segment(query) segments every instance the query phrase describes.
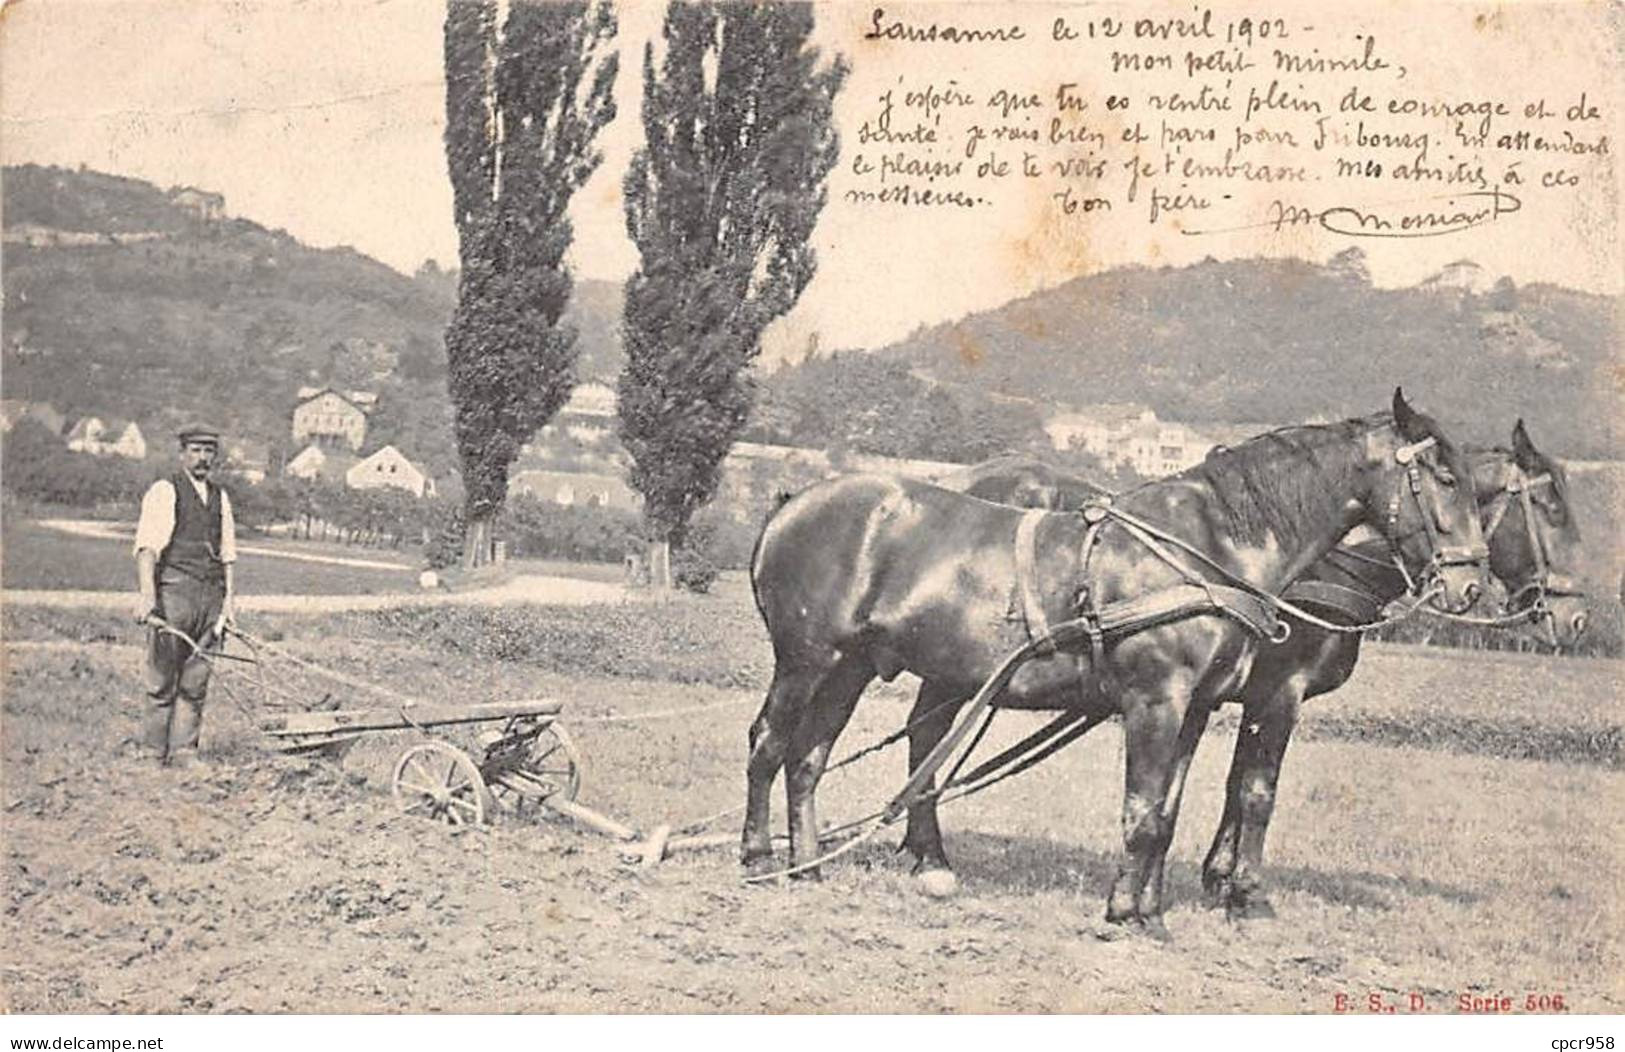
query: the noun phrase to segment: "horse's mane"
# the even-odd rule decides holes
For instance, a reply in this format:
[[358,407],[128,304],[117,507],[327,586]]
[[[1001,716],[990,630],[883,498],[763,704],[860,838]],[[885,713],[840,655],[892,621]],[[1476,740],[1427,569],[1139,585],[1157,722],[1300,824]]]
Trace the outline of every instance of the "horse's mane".
[[[1375,417],[1356,418],[1333,424],[1297,425],[1276,429],[1248,439],[1238,445],[1216,447],[1201,462],[1172,478],[1206,483],[1215,498],[1215,507],[1237,539],[1249,544],[1266,544],[1270,533],[1293,543],[1301,540],[1306,523],[1321,520],[1343,502],[1364,455],[1350,440],[1391,419],[1386,413]],[[1282,470],[1284,462],[1306,465],[1312,470]]]

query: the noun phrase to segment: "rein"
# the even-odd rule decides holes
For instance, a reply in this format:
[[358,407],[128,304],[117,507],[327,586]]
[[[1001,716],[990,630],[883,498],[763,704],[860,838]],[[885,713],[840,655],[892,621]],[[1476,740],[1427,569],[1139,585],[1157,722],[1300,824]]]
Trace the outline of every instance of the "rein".
[[[1252,584],[1221,565],[1203,551],[1180,538],[1108,503],[1096,502],[1085,507],[1084,513],[1087,518],[1093,512],[1097,522],[1104,522],[1108,518],[1117,522],[1158,557],[1188,578],[1195,577],[1163,545],[1170,544],[1191,555],[1244,590],[1305,622],[1334,632],[1357,633],[1398,621],[1410,616],[1439,593],[1438,587],[1421,594],[1400,614],[1359,625],[1342,625],[1319,617],[1283,597]],[[1270,638],[1273,643],[1284,643],[1290,636],[1290,624],[1282,622],[1280,632]]]
[[[1504,607],[1508,612],[1493,618],[1481,618],[1435,610],[1428,611],[1431,615],[1447,621],[1484,627],[1501,627],[1523,623],[1544,623],[1551,643],[1556,646],[1555,614],[1547,600],[1552,597],[1584,597],[1585,593],[1567,575],[1553,574],[1545,538],[1537,528],[1532,490],[1555,483],[1549,472],[1531,478],[1515,463],[1508,463],[1501,489],[1492,500],[1488,522],[1482,530],[1486,541],[1503,525],[1507,513],[1514,501],[1518,502],[1523,513],[1528,550],[1535,564],[1535,575],[1507,597]],[[1526,608],[1518,609],[1518,600],[1533,591],[1535,598]]]
[[[1432,436],[1396,449],[1392,457],[1406,469],[1387,505],[1388,530],[1385,534],[1396,564],[1415,600],[1398,614],[1363,623],[1342,624],[1322,618],[1287,599],[1257,586],[1223,566],[1205,552],[1181,538],[1115,506],[1109,496],[1088,503],[1081,510],[1090,527],[1084,539],[1080,565],[1086,569],[1101,528],[1109,519],[1121,525],[1140,543],[1192,583],[1203,584],[1203,580],[1166,547],[1170,545],[1191,556],[1253,596],[1305,622],[1335,633],[1357,634],[1413,616],[1442,591],[1440,585],[1423,591],[1404,566],[1397,543],[1404,538],[1393,536],[1405,492],[1409,492],[1429,543],[1428,578],[1448,566],[1480,564],[1488,555],[1487,545],[1461,547],[1445,544],[1423,502],[1419,455],[1437,444]],[[1280,644],[1290,637],[1290,624],[1282,621],[1279,630],[1266,638]],[[1362,561],[1377,562],[1362,554],[1355,553]],[[1098,633],[1091,640],[1098,653]]]

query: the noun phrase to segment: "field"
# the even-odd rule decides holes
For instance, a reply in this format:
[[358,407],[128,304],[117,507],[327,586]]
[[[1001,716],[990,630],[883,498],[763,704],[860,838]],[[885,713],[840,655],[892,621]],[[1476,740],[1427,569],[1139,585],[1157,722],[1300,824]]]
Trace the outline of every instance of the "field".
[[[209,767],[181,772],[140,765],[130,754],[139,653],[132,628],[112,614],[8,607],[2,752],[7,956],[0,989],[11,1012],[247,1011],[632,1012],[886,1011],[1333,1012],[1340,994],[1452,1012],[1460,995],[1506,994],[1526,1006],[1604,1013],[1624,1010],[1618,818],[1625,796],[1618,700],[1625,664],[1373,646],[1346,690],[1312,704],[1289,757],[1266,859],[1280,919],[1234,924],[1200,906],[1199,866],[1215,824],[1236,719],[1227,712],[1200,748],[1169,864],[1171,946],[1123,937],[1100,921],[1119,846],[1121,735],[1112,723],[1023,777],[943,811],[946,836],[963,884],[953,900],[927,900],[915,890],[894,828],[830,867],[823,883],[742,887],[731,850],[680,856],[645,874],[621,865],[618,846],[558,823],[525,821],[460,832],[397,816],[388,795],[389,765],[409,734],[365,740],[340,768],[266,753],[247,713],[217,689],[208,720]],[[771,662],[747,598],[731,589],[667,604],[568,609],[410,609],[262,619],[251,626],[304,656],[415,695],[472,701],[556,694],[590,763],[582,800],[642,828],[719,812],[741,802],[745,734]],[[895,749],[828,778],[820,816],[832,823],[872,810],[901,784],[903,759]],[[864,745],[902,722],[909,686],[874,687],[836,751]],[[1016,740],[1035,718],[1005,714],[984,749]],[[704,707],[704,711],[632,724],[601,719]]]

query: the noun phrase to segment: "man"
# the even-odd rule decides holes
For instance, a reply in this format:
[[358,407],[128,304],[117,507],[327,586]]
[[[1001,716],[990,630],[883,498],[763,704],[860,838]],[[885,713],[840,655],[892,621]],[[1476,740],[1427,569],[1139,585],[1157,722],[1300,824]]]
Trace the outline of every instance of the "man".
[[199,423],[179,431],[182,469],[153,483],[144,496],[134,545],[140,595],[137,621],[151,625],[148,649],[148,707],[144,714],[143,741],[165,763],[183,767],[196,759],[202,711],[210,668],[186,640],[161,627],[167,624],[206,649],[234,617],[235,524],[228,494],[208,481],[220,447],[220,431]]

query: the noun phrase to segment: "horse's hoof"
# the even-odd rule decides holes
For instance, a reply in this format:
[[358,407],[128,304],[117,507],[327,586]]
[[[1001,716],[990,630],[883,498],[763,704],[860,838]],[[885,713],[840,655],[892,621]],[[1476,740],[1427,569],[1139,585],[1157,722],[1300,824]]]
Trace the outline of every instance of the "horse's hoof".
[[956,875],[949,869],[932,869],[916,875],[920,890],[928,897],[939,899],[951,898],[957,890],[958,883]]
[[1233,922],[1253,920],[1273,920],[1278,916],[1268,898],[1260,895],[1233,897],[1226,907],[1227,919]]
[[1204,876],[1203,884],[1204,890],[1203,900],[1206,907],[1210,909],[1224,908],[1228,910],[1234,906],[1234,893],[1230,879],[1225,876],[1215,876],[1211,878]]
[[1115,916],[1108,912],[1106,926],[1096,931],[1096,937],[1102,941],[1118,941],[1125,938],[1136,937],[1144,937],[1160,943],[1170,943],[1173,939],[1160,916],[1148,918],[1133,914],[1119,915]]
[[780,868],[771,853],[763,855],[756,855],[742,858],[742,865],[748,877],[760,877],[769,875]]
[[1148,918],[1141,918],[1135,928],[1138,933],[1158,943],[1168,944],[1174,941],[1161,916]]

